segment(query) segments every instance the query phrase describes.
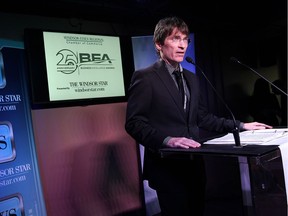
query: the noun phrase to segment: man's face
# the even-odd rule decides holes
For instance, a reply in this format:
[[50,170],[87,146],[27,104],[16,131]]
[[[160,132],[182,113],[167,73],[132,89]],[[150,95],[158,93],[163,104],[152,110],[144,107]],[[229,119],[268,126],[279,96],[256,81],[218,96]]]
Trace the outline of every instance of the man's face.
[[181,62],[183,61],[185,53],[189,44],[189,40],[188,36],[182,33],[176,29],[174,29],[171,35],[166,38],[163,45],[159,44],[156,44],[157,48],[160,52],[161,58],[170,64],[175,67]]

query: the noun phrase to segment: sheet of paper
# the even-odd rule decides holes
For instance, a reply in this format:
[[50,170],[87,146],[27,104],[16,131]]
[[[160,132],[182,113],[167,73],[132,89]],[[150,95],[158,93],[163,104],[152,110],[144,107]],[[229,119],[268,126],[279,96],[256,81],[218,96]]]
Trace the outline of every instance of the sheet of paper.
[[[285,137],[288,139],[288,128],[282,128],[280,129],[274,129],[256,130],[246,131],[240,132],[240,140],[241,144],[247,145],[251,144],[255,145],[256,144],[269,144],[270,142],[274,143],[276,143],[271,141],[276,141],[280,138]],[[234,138],[232,133],[228,133],[227,135],[217,138],[206,141],[204,144],[231,144],[235,143]]]

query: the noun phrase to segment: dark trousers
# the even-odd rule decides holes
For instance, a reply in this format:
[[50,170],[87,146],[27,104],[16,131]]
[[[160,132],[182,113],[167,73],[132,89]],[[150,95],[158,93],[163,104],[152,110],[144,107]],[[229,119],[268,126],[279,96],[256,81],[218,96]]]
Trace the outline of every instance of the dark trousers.
[[198,161],[194,161],[193,164],[192,169],[185,172],[191,171],[192,175],[187,175],[185,179],[183,179],[178,176],[178,180],[173,182],[170,187],[160,188],[156,189],[157,194],[160,207],[161,211],[161,216],[203,216],[205,208],[206,180],[206,175],[203,161],[202,160]]
[[204,192],[202,187],[202,189],[198,188],[197,191],[193,190],[192,191],[188,189],[189,190],[181,192],[169,191],[160,191],[162,192],[157,191],[157,194],[160,207],[161,211],[161,216],[202,216],[204,215],[205,197],[205,190]]
[[161,211],[161,216],[203,216],[204,214],[205,201],[206,187],[206,169],[205,162],[202,156],[195,156],[192,160],[182,159],[155,160],[155,164],[159,167],[159,172],[154,170],[153,175],[149,181],[149,186],[155,190],[156,190],[157,195]]

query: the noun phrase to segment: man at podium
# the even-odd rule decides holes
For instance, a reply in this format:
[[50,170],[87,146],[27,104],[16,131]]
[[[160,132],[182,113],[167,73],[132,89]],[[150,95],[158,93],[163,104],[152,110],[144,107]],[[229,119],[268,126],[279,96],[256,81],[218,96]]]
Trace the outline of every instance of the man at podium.
[[[212,114],[207,112],[201,101],[199,83],[196,75],[181,66],[187,48],[190,40],[188,27],[184,21],[177,17],[169,17],[160,20],[155,27],[154,36],[154,43],[156,51],[159,56],[159,60],[150,66],[146,68],[135,71],[131,80],[131,84],[128,92],[129,96],[127,105],[126,130],[136,141],[145,147],[143,177],[149,181],[149,186],[156,190],[161,210],[161,216],[175,216],[179,215],[184,216],[188,215],[199,216],[203,216],[205,193],[205,175],[204,162],[201,156],[195,158],[195,160],[180,160],[174,159],[164,160],[159,157],[158,150],[162,148],[197,148],[201,147],[199,140],[199,127],[212,131],[221,132],[230,132],[236,127],[240,130],[251,130],[271,128],[271,126],[258,122],[246,123],[218,117]],[[178,71],[183,84],[183,92],[180,91],[180,86],[174,75],[174,71]]]

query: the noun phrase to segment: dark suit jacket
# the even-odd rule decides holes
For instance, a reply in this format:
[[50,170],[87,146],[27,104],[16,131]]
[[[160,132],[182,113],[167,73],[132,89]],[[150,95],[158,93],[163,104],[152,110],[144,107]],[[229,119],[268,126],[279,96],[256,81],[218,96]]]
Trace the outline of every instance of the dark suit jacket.
[[150,186],[158,189],[164,187],[168,182],[167,187],[169,187],[169,181],[176,181],[180,178],[187,178],[188,173],[192,173],[186,169],[191,169],[190,164],[181,160],[164,160],[159,157],[158,150],[163,147],[163,141],[167,136],[176,137],[184,137],[191,138],[195,140],[199,140],[199,127],[213,131],[222,132],[232,130],[234,125],[233,121],[217,117],[207,112],[201,104],[199,82],[197,76],[193,73],[185,69],[183,71],[185,80],[190,91],[189,119],[184,111],[177,87],[174,82],[165,65],[165,62],[161,60],[148,67],[134,72],[129,89],[127,108],[126,122],[125,126],[126,130],[137,142],[145,147],[144,162],[144,178],[149,180]]

